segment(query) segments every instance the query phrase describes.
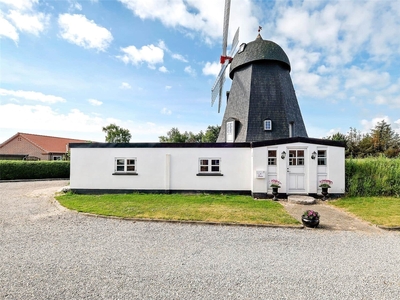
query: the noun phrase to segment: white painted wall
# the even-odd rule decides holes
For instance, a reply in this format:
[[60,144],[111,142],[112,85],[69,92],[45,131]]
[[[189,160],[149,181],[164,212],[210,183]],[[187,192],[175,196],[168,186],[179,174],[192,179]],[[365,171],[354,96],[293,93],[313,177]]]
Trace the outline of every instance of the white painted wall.
[[[304,169],[305,175],[304,194],[320,193],[319,180],[327,178],[334,182],[329,192],[343,194],[345,190],[345,157],[344,148],[331,146],[302,143],[289,144],[250,148],[112,148],[71,148],[71,176],[70,184],[72,189],[96,189],[157,190],[192,190],[251,191],[255,193],[266,193],[271,194],[270,179],[275,178],[282,182],[279,193],[290,193],[288,180],[289,176],[287,171],[290,149],[303,149],[305,153],[305,164]],[[199,158],[221,158],[221,172],[224,176],[198,176]],[[137,175],[113,175],[115,157],[137,158]],[[327,150],[327,166],[322,168],[317,166],[317,159],[311,159],[311,153],[319,150]],[[268,166],[267,154],[269,149],[277,151],[277,166]],[[257,171],[264,172],[265,178],[257,178]],[[286,151],[286,159],[281,159],[281,152]]]
[[[253,178],[252,191],[255,193],[272,193],[272,188],[270,188],[270,179],[277,179],[282,182],[281,188],[279,190],[280,193],[290,193],[288,186],[288,173],[287,171],[289,159],[289,150],[294,149],[303,149],[305,152],[305,194],[316,193],[321,194],[321,188],[319,188],[319,180],[324,179],[331,179],[334,183],[329,191],[331,193],[344,193],[345,189],[345,148],[339,147],[302,143],[291,143],[293,144],[278,145],[262,147],[252,149],[253,159],[252,168]],[[311,156],[314,151],[318,154],[318,150],[327,150],[327,166],[322,167],[317,165],[317,158],[311,160]],[[268,160],[267,156],[268,150],[277,150],[277,166],[268,166]],[[265,171],[265,178],[256,178],[257,171]],[[285,159],[281,159],[281,154],[284,150],[287,153]]]
[[[174,190],[244,190],[251,191],[251,186],[250,174],[251,168],[250,148],[71,148],[71,189],[128,189],[161,190],[169,189]],[[221,158],[221,172],[224,176],[197,176],[200,157],[209,158]],[[114,175],[114,161],[116,157],[137,158],[137,175]]]

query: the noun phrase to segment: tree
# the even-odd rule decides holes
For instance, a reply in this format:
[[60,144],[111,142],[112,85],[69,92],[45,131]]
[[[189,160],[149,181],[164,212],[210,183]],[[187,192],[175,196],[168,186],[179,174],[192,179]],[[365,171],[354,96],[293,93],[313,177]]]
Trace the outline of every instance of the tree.
[[159,136],[159,141],[163,143],[169,142],[170,143],[212,143],[216,142],[220,130],[220,126],[208,126],[206,132],[201,131],[197,134],[190,132],[185,131],[184,133],[181,133],[178,128],[173,127],[170,131],[168,131],[166,136]]
[[131,135],[128,129],[124,129],[120,127],[115,124],[111,124],[107,126],[102,128],[102,131],[106,133],[105,141],[109,143],[129,143],[130,140],[132,136]]
[[400,146],[400,136],[391,129],[391,125],[382,120],[376,124],[375,128],[371,129],[371,134],[373,146],[376,153],[384,153],[391,148],[394,149],[398,149]]
[[334,134],[333,135],[328,137],[328,139],[335,141],[341,141],[347,143],[347,139],[346,135],[339,132],[338,132]]
[[167,132],[167,136],[159,136],[159,141],[163,143],[168,143],[166,142],[173,143],[184,143],[187,141],[188,137],[188,133],[186,131],[184,134],[180,133],[179,129],[174,127],[169,131]]
[[217,125],[215,126],[208,126],[206,131],[202,139],[202,142],[213,143],[214,143],[217,141],[221,126]]
[[362,134],[360,131],[350,127],[349,132],[345,135],[338,133],[328,137],[326,139],[344,141],[346,142],[346,157],[356,158],[359,157],[375,156],[384,154],[388,158],[400,156],[400,135],[390,128],[392,127],[383,120],[377,123],[370,133]]
[[354,128],[350,127],[350,130],[347,135],[347,142],[346,157],[350,157],[354,158],[358,156],[360,154],[359,147],[360,141],[361,141],[363,137],[360,131],[358,131]]
[[358,157],[367,157],[375,154],[375,153],[373,145],[372,138],[370,134],[364,134],[362,138],[359,142],[358,147],[359,151],[358,153]]

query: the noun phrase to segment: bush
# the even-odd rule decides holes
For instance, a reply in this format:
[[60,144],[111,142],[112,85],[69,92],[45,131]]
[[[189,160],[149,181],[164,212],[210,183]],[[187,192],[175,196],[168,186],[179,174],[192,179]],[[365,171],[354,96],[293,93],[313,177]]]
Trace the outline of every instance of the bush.
[[30,179],[37,179],[60,178],[70,178],[70,161],[0,161],[0,180]]
[[390,159],[382,156],[377,158],[349,159],[346,160],[345,168],[346,192],[348,196],[391,196],[400,197],[400,158]]

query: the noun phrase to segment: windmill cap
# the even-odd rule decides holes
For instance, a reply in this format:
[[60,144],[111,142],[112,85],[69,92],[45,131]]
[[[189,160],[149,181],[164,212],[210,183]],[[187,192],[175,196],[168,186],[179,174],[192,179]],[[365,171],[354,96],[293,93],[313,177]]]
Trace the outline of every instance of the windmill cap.
[[266,60],[273,61],[278,61],[283,63],[286,68],[290,71],[291,69],[290,63],[288,57],[281,47],[277,44],[271,41],[267,40],[263,40],[260,34],[258,34],[257,38],[253,41],[246,44],[243,52],[240,47],[237,53],[233,58],[231,63],[229,76],[233,80],[233,75],[236,69],[242,66],[253,62]]

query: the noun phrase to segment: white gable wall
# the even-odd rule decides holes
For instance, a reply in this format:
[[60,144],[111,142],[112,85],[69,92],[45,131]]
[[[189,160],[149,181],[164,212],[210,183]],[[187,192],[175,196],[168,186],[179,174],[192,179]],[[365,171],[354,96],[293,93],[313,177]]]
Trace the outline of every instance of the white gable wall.
[[[320,179],[331,179],[334,183],[329,190],[330,193],[340,194],[344,194],[345,190],[345,157],[344,148],[340,147],[301,143],[288,144],[254,148],[252,150],[253,155],[252,172],[253,178],[252,193],[265,193],[272,194],[272,189],[270,185],[270,179],[277,179],[282,182],[281,188],[279,189],[279,193],[294,194],[320,194],[322,189],[318,187]],[[289,185],[290,177],[289,150],[304,150],[304,191],[297,190],[292,192]],[[314,151],[318,154],[318,150],[327,150],[327,166],[318,166],[318,158],[311,159],[311,156]],[[277,166],[268,166],[268,150],[277,150]],[[265,172],[265,178],[257,178],[257,172]],[[286,157],[282,160],[281,155],[282,151],[286,152]]]

